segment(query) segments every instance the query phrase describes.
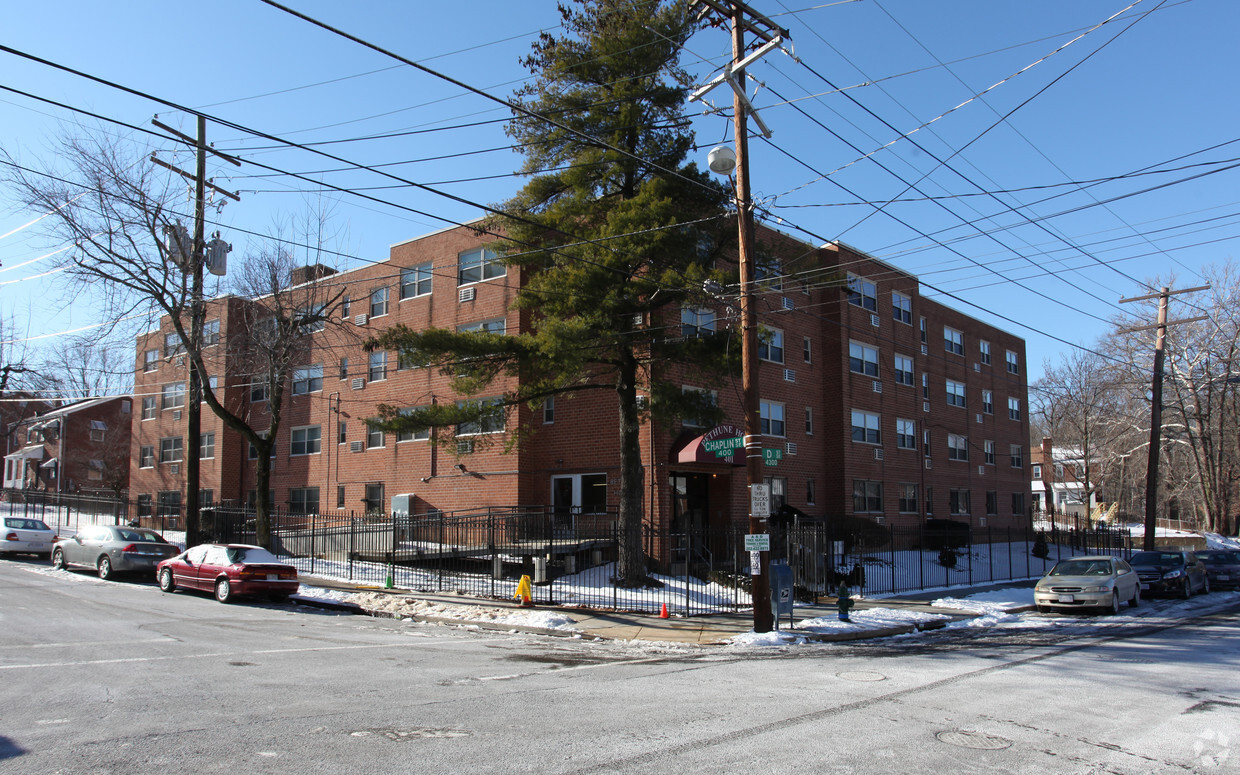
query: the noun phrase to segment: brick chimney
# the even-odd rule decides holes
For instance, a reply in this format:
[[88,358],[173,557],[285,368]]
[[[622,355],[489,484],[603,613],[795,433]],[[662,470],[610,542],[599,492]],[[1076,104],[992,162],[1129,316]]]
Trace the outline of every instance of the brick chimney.
[[325,265],[316,263],[316,264],[303,266],[295,268],[290,272],[290,286],[296,286],[315,281],[336,273],[336,270]]

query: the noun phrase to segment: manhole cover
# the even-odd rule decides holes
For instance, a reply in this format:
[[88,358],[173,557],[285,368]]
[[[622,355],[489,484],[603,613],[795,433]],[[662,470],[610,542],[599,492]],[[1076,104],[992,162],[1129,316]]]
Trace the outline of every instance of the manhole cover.
[[837,673],[837,677],[846,680],[864,682],[873,682],[886,680],[886,676],[877,672],[867,671],[846,671]]
[[1001,737],[977,732],[958,730],[936,732],[936,738],[945,743],[965,748],[985,750],[1001,750],[1012,746],[1012,741]]

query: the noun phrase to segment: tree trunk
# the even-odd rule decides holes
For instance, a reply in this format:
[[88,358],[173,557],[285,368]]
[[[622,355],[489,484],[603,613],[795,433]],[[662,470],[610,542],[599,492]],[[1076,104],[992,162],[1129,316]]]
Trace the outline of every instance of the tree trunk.
[[624,587],[642,586],[646,578],[645,558],[642,543],[643,512],[642,505],[642,473],[636,387],[637,362],[632,353],[624,352],[617,383],[620,447],[619,543],[618,550],[617,584]]
[[275,441],[265,440],[267,443],[260,446],[256,445],[258,456],[256,463],[255,522],[255,541],[258,545],[270,550],[272,549],[271,523],[270,516],[272,505],[270,499],[271,449]]

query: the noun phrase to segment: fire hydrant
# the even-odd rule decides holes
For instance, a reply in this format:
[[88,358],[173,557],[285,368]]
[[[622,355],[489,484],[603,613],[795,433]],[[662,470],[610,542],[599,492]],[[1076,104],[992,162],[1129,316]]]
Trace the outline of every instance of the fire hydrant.
[[855,601],[851,598],[849,590],[846,584],[841,583],[837,591],[837,605],[839,613],[839,619],[846,622],[850,621],[849,614],[850,609],[855,605]]

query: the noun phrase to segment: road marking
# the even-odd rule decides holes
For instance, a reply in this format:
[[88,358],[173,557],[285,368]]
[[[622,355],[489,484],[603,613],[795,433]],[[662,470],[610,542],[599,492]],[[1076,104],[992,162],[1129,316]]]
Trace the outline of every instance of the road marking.
[[[239,656],[237,651],[194,654],[91,660],[0,665],[0,670],[35,669],[54,667],[71,667],[110,664],[140,663],[186,659],[195,659]],[[302,653],[393,648],[408,648],[408,644],[397,643],[393,644],[378,644],[347,646],[316,647],[262,650],[242,653],[249,654],[265,654]]]
[[112,646],[126,646],[145,643],[174,643],[179,642],[176,638],[164,637],[140,640],[130,640],[111,642],[100,642],[94,641],[24,644],[5,646],[0,646],[0,650],[9,649],[34,650],[65,647],[86,646],[93,648]]

